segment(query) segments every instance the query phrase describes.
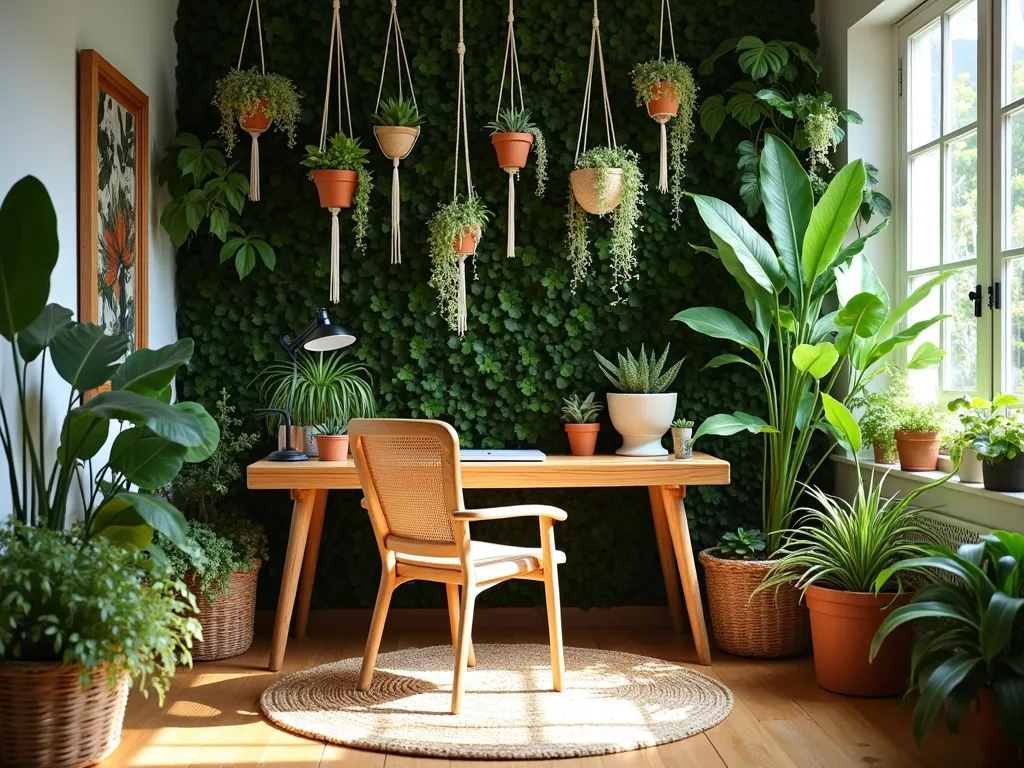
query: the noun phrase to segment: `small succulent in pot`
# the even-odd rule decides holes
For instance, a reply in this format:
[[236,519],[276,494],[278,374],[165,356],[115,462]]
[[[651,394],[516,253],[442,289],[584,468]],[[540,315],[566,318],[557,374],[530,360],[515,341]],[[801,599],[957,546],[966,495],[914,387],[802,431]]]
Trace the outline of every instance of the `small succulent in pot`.
[[688,459],[692,458],[692,429],[694,425],[694,421],[687,419],[676,419],[671,424],[671,431],[673,442],[673,448],[675,459]]
[[724,533],[714,551],[714,555],[722,559],[750,561],[764,559],[767,545],[764,533],[758,529],[745,529],[741,527],[735,532],[728,532]]
[[583,401],[575,394],[563,400],[562,418],[569,441],[572,455],[577,456],[592,456],[595,452],[597,436],[601,426],[597,422],[600,413],[604,408],[602,404],[595,401],[596,393],[591,391]]
[[318,453],[320,461],[344,461],[348,455],[349,439],[347,432],[348,420],[338,417],[329,417],[315,427],[316,439],[318,447]]
[[464,308],[465,295],[460,289],[460,280],[464,280],[463,260],[474,252],[491,214],[480,197],[474,196],[469,197],[460,195],[447,204],[442,205],[429,221],[429,243],[432,263],[431,284],[438,292],[439,312],[451,330],[459,330],[460,316]]
[[366,168],[368,151],[361,147],[359,138],[350,138],[340,132],[332,136],[324,150],[312,144],[306,146],[306,156],[300,163],[310,169],[308,177],[316,183],[321,206],[325,208],[350,208],[354,200],[353,223],[357,248],[365,251],[365,240],[368,230],[369,195],[372,187],[372,173]]
[[486,127],[492,131],[492,143],[495,147],[499,166],[505,169],[520,169],[525,167],[531,144],[536,156],[537,196],[544,196],[547,179],[547,151],[545,139],[541,130],[532,120],[531,114],[528,110],[509,107],[501,110],[495,120],[488,123]]
[[281,75],[261,73],[257,67],[246,70],[233,69],[223,78],[217,82],[213,104],[219,109],[221,117],[218,133],[224,144],[226,153],[230,157],[236,142],[235,127],[238,122],[257,121],[256,128],[265,130],[271,124],[287,136],[289,148],[295,145],[295,132],[301,109],[301,99],[291,80]]
[[383,100],[376,113],[370,116],[375,136],[381,149],[388,158],[396,161],[407,157],[415,145],[424,118],[414,100],[401,97],[391,97]]

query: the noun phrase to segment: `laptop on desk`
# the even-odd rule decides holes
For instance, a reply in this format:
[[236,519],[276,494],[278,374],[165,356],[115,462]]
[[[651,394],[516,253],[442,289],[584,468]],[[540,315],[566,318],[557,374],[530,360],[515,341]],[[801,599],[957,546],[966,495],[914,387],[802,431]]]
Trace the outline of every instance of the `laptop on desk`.
[[541,451],[536,449],[460,449],[460,460],[464,462],[543,462],[547,456]]

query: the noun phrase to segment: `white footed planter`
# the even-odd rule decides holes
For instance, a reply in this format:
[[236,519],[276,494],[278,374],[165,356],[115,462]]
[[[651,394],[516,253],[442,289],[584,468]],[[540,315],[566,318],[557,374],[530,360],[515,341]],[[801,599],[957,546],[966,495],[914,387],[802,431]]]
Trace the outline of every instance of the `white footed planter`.
[[615,452],[620,455],[633,456],[664,456],[669,453],[662,445],[661,440],[670,427],[675,415],[677,399],[677,393],[639,394],[607,393],[608,412],[613,425],[623,439],[623,445]]
[[962,457],[958,472],[959,481],[967,483],[983,483],[983,465],[976,451],[968,448],[964,448]]

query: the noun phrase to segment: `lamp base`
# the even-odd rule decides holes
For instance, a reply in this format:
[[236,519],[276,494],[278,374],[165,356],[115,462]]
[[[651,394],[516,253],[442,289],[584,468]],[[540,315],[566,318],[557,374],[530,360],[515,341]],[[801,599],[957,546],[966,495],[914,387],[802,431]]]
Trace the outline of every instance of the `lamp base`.
[[274,451],[267,457],[269,461],[284,462],[305,461],[309,458],[306,454],[294,449],[287,448]]

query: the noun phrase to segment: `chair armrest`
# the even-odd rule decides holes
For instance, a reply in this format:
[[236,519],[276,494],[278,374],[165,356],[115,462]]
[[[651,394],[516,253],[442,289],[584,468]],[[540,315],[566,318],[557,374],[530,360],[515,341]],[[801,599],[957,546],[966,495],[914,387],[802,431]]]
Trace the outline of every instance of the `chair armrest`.
[[568,513],[556,507],[547,505],[527,504],[521,505],[508,506],[471,510],[458,510],[451,513],[454,519],[468,522],[525,517],[546,517],[556,521],[565,521]]

